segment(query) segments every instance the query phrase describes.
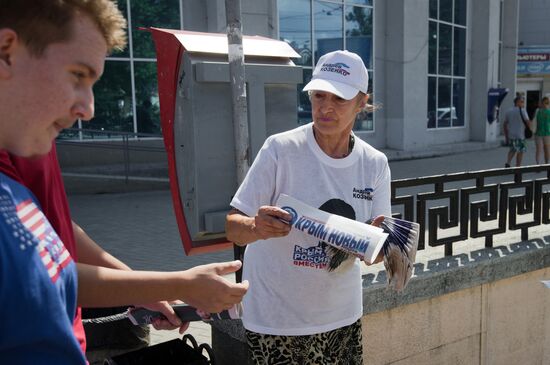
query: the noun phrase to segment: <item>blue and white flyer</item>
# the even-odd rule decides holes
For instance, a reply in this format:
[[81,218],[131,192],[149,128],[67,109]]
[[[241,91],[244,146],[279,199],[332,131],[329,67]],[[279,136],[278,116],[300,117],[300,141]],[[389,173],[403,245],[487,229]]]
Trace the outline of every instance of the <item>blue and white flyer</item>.
[[289,223],[293,230],[298,230],[322,240],[329,245],[363,259],[366,263],[370,264],[375,260],[383,246],[388,236],[383,229],[334,214],[328,213],[308,205],[296,199],[282,193],[275,204],[292,215],[292,219]]

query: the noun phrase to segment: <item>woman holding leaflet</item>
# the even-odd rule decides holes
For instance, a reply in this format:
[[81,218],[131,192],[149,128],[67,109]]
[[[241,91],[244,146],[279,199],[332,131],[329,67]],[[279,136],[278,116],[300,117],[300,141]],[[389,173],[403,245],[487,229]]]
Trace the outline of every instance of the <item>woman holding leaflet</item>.
[[271,136],[267,139],[231,202],[233,209],[227,216],[226,225],[227,238],[239,245],[246,245],[243,278],[250,282],[249,293],[243,300],[243,322],[251,355],[255,363],[344,364],[362,364],[362,338],[361,334],[362,294],[360,261],[352,257],[334,268],[329,266],[325,242],[292,229],[284,222],[290,220],[290,214],[274,205],[280,195],[285,194],[326,211],[363,222],[381,215],[390,215],[390,172],[386,156],[357,137],[352,130],[357,114],[369,107],[367,91],[369,78],[366,67],[359,56],[347,51],[335,51],[322,56],[318,61],[311,80],[303,89],[309,93],[312,106],[313,122],[289,131]]

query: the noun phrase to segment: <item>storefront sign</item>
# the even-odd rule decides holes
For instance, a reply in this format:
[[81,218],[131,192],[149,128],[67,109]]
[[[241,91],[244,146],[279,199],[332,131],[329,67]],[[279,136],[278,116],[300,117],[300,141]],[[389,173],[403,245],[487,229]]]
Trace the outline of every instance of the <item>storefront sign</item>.
[[517,74],[550,74],[550,47],[518,47],[517,70]]

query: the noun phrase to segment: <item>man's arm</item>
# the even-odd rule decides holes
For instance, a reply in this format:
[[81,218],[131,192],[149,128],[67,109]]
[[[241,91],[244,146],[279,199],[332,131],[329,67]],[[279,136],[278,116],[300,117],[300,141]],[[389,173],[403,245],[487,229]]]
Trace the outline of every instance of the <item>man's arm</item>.
[[503,131],[505,139],[506,146],[507,145],[509,144],[509,136],[508,125],[508,121],[506,118],[503,123]]
[[[246,291],[247,285],[234,286],[215,272],[230,273],[236,271],[240,266],[240,262],[234,262],[230,265],[220,264],[209,269],[202,267],[176,273],[133,271],[125,264],[104,250],[73,221],[72,225],[78,253],[78,261],[77,265],[79,281],[78,300],[80,306],[89,307],[97,307],[135,305],[158,311],[164,314],[165,320],[159,319],[153,324],[156,329],[163,329],[170,330],[179,327],[180,334],[187,329],[188,324],[181,322],[168,302],[173,302],[180,299],[206,307],[197,307],[217,313],[222,303],[239,303]],[[193,287],[198,283],[198,289]],[[216,293],[209,292],[210,288]]]
[[530,130],[533,131],[533,121],[530,119],[526,109],[525,108],[521,108],[520,114],[521,112],[521,117],[523,121]]
[[[80,226],[73,221],[71,221],[76,247],[78,254],[78,263],[83,264],[120,270],[131,271],[131,268],[110,254],[102,248],[90,237],[86,233]],[[182,323],[167,301],[158,301],[151,303],[141,301],[139,305],[134,302],[125,302],[124,305],[134,305],[143,307],[163,313],[166,319],[159,319],[153,323],[153,327],[158,330],[171,330],[179,327],[179,333],[183,333],[188,327],[188,323]],[[77,265],[78,274],[81,279],[88,278],[79,282],[79,294],[84,295],[100,291],[101,286],[106,284],[101,282],[96,282],[94,278],[87,273],[87,269],[85,265]],[[107,301],[104,306],[116,306],[115,302]]]
[[72,226],[78,254],[78,262],[80,263],[109,268],[123,270],[131,270],[131,268],[107,252],[102,248],[91,238],[87,234],[79,225],[72,221]]
[[233,283],[222,277],[238,270],[242,266],[240,261],[218,263],[198,266],[185,271],[171,272],[133,271],[114,269],[77,263],[79,278],[78,305],[89,307],[120,306],[138,303],[151,303],[164,300],[168,301],[182,300],[188,304],[207,312],[218,312],[230,308],[235,304],[240,303],[248,288],[248,282],[238,283]]

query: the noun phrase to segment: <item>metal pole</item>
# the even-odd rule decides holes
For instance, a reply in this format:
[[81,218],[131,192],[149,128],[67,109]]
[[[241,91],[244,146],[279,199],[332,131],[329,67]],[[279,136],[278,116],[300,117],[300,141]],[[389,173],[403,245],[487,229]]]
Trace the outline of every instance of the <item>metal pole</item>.
[[[242,41],[241,6],[240,0],[225,0],[227,26],[228,48],[228,56],[232,102],[232,109],[235,149],[235,158],[237,173],[237,181],[240,186],[245,177],[249,167],[249,135],[247,115],[247,99],[245,79],[244,57]],[[234,251],[235,259],[243,260],[244,248],[234,245]],[[242,269],[236,275],[237,282],[240,282],[242,278]]]
[[244,56],[242,42],[242,27],[240,19],[241,9],[240,0],[226,0],[227,31],[228,37],[228,54],[230,78],[232,101],[232,112],[233,120],[236,158],[237,178],[239,185],[243,181],[249,167],[248,161],[249,157],[249,134],[247,116],[247,99],[245,79]]
[[125,178],[125,184],[128,185],[129,181],[130,166],[130,162],[129,141],[129,136],[127,135],[123,135],[123,150],[124,158]]

